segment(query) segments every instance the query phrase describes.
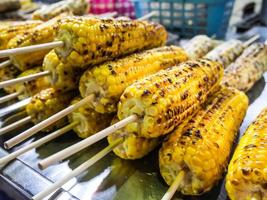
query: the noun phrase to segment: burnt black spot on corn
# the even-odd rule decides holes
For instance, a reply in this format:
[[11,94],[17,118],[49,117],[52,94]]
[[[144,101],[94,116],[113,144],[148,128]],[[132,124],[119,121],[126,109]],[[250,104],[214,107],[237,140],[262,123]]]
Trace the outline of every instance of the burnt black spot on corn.
[[242,137],[235,151],[231,161],[228,168],[228,172],[226,178],[226,188],[229,196],[232,200],[247,199],[259,199],[263,200],[267,199],[267,189],[266,185],[267,181],[267,163],[267,122],[267,109],[264,109],[257,118],[248,128]]
[[[160,144],[161,140],[161,138],[146,138],[137,136],[135,133],[130,133],[124,128],[123,128],[108,136],[108,139],[107,137],[109,143],[112,143],[118,139],[123,137],[124,139],[123,143],[122,143],[116,147],[113,151],[116,155],[120,157],[120,158],[133,160],[134,159],[139,159],[143,157],[153,150],[154,148]],[[112,120],[112,124],[113,124],[119,121],[117,117],[116,117]]]
[[254,43],[256,44],[253,44],[244,51],[240,57],[225,70],[225,74],[223,80],[222,79],[222,84],[226,86],[234,87],[240,90],[245,92],[252,88],[253,85],[261,78],[263,74],[267,69],[267,46],[263,44],[259,43]]
[[[18,35],[9,41],[8,46],[10,48],[17,48],[22,47],[39,44],[50,42],[52,42],[55,36],[55,32],[52,28],[57,25],[57,21],[67,16],[63,14],[57,17],[34,28],[29,30],[25,30],[23,33]],[[34,67],[39,66],[42,64],[44,57],[50,50],[44,50],[40,51],[37,51],[20,55],[9,56],[12,62],[16,67],[22,71],[24,71],[30,68]]]
[[238,40],[231,40],[227,41],[218,46],[207,54],[206,56],[205,54],[205,58],[215,61],[219,62],[226,68],[233,62],[234,62],[237,57],[243,52],[244,48],[244,46],[242,42]]
[[[139,115],[139,121],[132,123],[127,126],[129,132],[137,132],[139,136],[150,138],[162,136],[170,132],[178,125],[182,123],[185,118],[187,118],[193,114],[199,109],[200,105],[206,101],[208,95],[217,90],[223,74],[222,66],[219,63],[206,60],[201,60],[197,61],[188,61],[167,70],[163,70],[155,74],[134,83],[126,89],[120,99],[118,114],[119,119],[121,120],[133,114]],[[145,90],[151,91],[149,95],[143,96],[142,95]],[[197,95],[200,91],[204,92],[202,96],[198,98]],[[207,76],[210,81],[206,83],[203,79]],[[190,67],[194,63],[198,64],[197,67]],[[168,78],[172,80],[172,83],[166,81]],[[161,119],[161,123],[157,123],[159,118]],[[177,78],[175,74],[181,74]],[[200,83],[203,87],[197,87]],[[157,104],[152,104],[152,102],[157,102]],[[158,88],[155,83],[159,84]],[[208,63],[210,67],[207,66]]]
[[[184,126],[180,126],[171,133],[168,139],[164,142],[159,154],[159,162],[161,174],[168,185],[171,185],[178,174],[183,171],[185,174],[180,183],[179,191],[187,195],[199,195],[210,190],[222,176],[225,170],[234,140],[240,125],[245,115],[248,105],[248,99],[244,93],[232,88],[232,89],[223,87],[210,98],[207,102],[196,114],[193,118],[195,120],[190,120]],[[232,110],[227,107],[233,106]],[[204,126],[199,126],[201,122]]]
[[11,39],[19,34],[23,34],[24,32],[37,26],[41,24],[43,22],[39,21],[27,21],[23,22],[16,22],[5,25],[0,26],[0,50],[7,49],[8,47],[8,43]]
[[[84,138],[88,137],[109,126],[113,116],[112,114],[102,114],[95,111],[91,108],[86,105],[81,107],[69,114],[68,117],[70,123],[74,122],[78,122],[79,124],[73,128],[73,129],[77,134],[80,138]],[[83,98],[80,97],[75,97],[71,102],[71,104],[74,104],[78,102]]]
[[[135,81],[157,72],[162,69],[165,69],[172,66],[180,63],[187,60],[187,57],[184,51],[178,47],[172,46],[170,47],[162,47],[130,55],[118,60],[107,62],[103,64],[87,70],[82,76],[80,80],[80,84],[79,88],[82,97],[84,97],[94,94],[96,98],[92,101],[91,106],[97,111],[101,113],[110,112],[116,112],[117,108],[117,104],[121,95],[125,89]],[[143,95],[146,96],[150,95],[150,90],[145,90],[147,91],[143,91]]]
[[[86,68],[90,65],[98,64],[136,51],[161,46],[165,44],[167,37],[167,33],[163,26],[144,21],[134,20],[124,20],[102,19],[83,17],[72,17],[61,20],[58,30],[57,39],[64,42],[64,46],[55,49],[55,50],[59,57],[64,63],[68,63],[76,67]],[[84,54],[85,50],[88,50],[87,54]],[[130,37],[126,36],[130,32]]]
[[[31,101],[26,107],[26,111],[29,116],[31,116],[31,119],[34,124],[36,124],[46,119],[67,107],[74,96],[73,92],[62,93],[58,93],[57,91],[52,88],[48,88],[48,89],[43,90],[37,94],[32,97]],[[65,125],[68,119],[64,118],[63,118],[47,128],[45,131],[50,131],[50,130],[55,128],[59,128]]]

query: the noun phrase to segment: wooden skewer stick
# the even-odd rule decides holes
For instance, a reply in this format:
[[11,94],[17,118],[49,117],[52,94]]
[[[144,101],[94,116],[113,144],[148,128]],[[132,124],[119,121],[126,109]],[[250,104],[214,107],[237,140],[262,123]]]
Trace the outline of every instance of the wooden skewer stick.
[[0,58],[8,57],[12,55],[16,55],[30,53],[32,52],[44,50],[51,49],[58,47],[61,47],[65,44],[61,41],[54,41],[52,42],[28,46],[16,48],[11,49],[3,50],[0,51]]
[[5,134],[25,124],[31,122],[31,117],[29,116],[27,117],[26,117],[9,125],[4,127],[0,129],[0,136]]
[[94,97],[94,95],[91,95],[83,99],[77,103],[66,108],[52,116],[36,125],[27,130],[16,136],[4,143],[5,148],[8,149],[9,149],[23,141],[32,136],[43,129],[49,126],[55,122],[61,119],[78,108],[86,104],[91,101]]
[[82,164],[80,165],[72,171],[70,172],[64,177],[47,188],[43,191],[33,197],[33,200],[40,200],[51,194],[53,192],[58,189],[62,186],[67,182],[73,178],[77,176],[86,170],[91,166],[104,157],[110,152],[118,145],[124,140],[121,138],[108,146],[102,150],[94,156]]
[[157,12],[153,11],[139,18],[138,20],[147,20],[157,14],[155,13]]
[[13,99],[17,98],[21,93],[17,92],[14,93],[10,94],[9,94],[0,98],[0,104],[4,103]]
[[257,34],[255,35],[249,39],[245,42],[244,43],[244,47],[248,47],[250,45],[254,42],[258,40],[260,37],[260,36],[261,35]]
[[50,71],[44,71],[42,72],[41,72],[34,74],[23,77],[21,77],[5,81],[1,82],[0,83],[0,88],[2,88],[6,87],[20,83],[21,83],[33,80],[37,78],[50,75]]
[[31,98],[28,98],[24,99],[20,101],[9,106],[5,107],[1,109],[0,110],[0,117],[3,117],[11,113],[13,113],[20,110],[24,109],[28,104],[31,100]]
[[0,64],[0,69],[4,68],[12,64],[10,60],[7,60],[1,63]]
[[137,120],[139,118],[135,115],[132,115],[128,117],[109,127],[85,139],[61,151],[39,162],[38,165],[42,169],[44,169],[51,165],[68,157],[97,142],[106,137],[117,130],[122,128],[128,124],[133,122]]
[[71,129],[77,125],[78,125],[79,122],[74,122],[70,124],[48,135],[26,146],[16,151],[11,153],[4,157],[0,159],[0,166],[1,166],[7,163],[21,155],[30,150],[34,148],[36,148],[58,137],[66,133],[71,130]]
[[171,186],[170,186],[168,190],[164,195],[161,200],[171,200],[171,199],[179,187],[181,186],[181,182],[183,181],[185,174],[184,170],[183,172],[182,170],[176,177],[174,181]]

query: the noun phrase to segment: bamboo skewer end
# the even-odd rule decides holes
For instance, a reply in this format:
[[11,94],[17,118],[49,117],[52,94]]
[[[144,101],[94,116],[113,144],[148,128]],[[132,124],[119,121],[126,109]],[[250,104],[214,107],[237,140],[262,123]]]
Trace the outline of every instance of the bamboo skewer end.
[[2,69],[12,64],[10,60],[6,60],[8,61],[5,61],[1,63],[0,64],[0,69]]
[[52,48],[60,47],[64,46],[64,45],[63,41],[53,41],[53,42],[41,44],[34,45],[22,47],[10,49],[5,50],[1,50],[0,53],[0,58],[8,57],[12,55],[16,55],[29,53],[33,52],[38,51],[49,49],[54,49]]
[[80,174],[86,170],[91,166],[107,155],[109,153],[118,145],[123,141],[123,138],[120,138],[102,150],[94,156],[79,166],[69,173],[64,177],[60,180],[56,182],[45,190],[41,192],[33,197],[33,200],[41,200],[52,193],[53,192],[58,189],[70,180],[76,176]]
[[171,199],[179,187],[181,187],[181,184],[185,176],[185,172],[182,170],[176,177],[174,181],[171,185],[168,190],[164,195],[161,200],[171,200]]
[[136,121],[139,117],[136,115],[132,115],[103,130],[79,142],[55,154],[54,154],[39,162],[40,164],[41,169],[44,169],[51,165],[60,161],[72,155],[89,146],[97,142],[106,137],[117,130],[123,127],[132,122]]

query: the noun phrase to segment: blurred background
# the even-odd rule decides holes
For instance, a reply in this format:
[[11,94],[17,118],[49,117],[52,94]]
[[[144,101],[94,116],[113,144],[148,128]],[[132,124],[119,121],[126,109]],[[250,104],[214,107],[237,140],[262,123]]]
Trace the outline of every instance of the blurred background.
[[[166,26],[168,30],[176,34],[182,38],[189,38],[199,34],[206,34],[215,38],[225,38],[241,37],[242,35],[260,33],[262,37],[262,40],[266,40],[267,10],[267,0],[83,0],[90,5],[89,6],[85,13],[96,14],[101,14],[109,12],[115,12],[120,16],[125,16],[131,18],[136,18],[153,11],[155,14],[152,18],[152,20],[159,22]],[[50,0],[35,1],[29,0],[0,0],[0,18],[5,19],[20,19],[18,18],[28,19],[34,17],[36,18],[36,13],[41,13],[47,8],[53,8],[48,11],[57,9],[65,3],[65,8],[61,11],[66,11],[66,4],[73,4],[70,6],[74,7],[85,2],[81,0],[66,0],[62,1]],[[79,11],[73,14],[81,15],[85,11]],[[47,10],[42,17],[50,14]]]

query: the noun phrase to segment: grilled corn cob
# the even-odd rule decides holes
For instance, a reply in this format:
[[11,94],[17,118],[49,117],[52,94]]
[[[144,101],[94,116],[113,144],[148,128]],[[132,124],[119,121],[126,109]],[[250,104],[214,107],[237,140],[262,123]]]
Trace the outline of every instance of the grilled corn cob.
[[234,140],[240,125],[245,115],[248,105],[248,98],[244,93],[232,88],[228,88],[224,87],[216,93],[214,95],[208,103],[183,127],[178,127],[169,137],[164,143],[159,153],[159,162],[161,174],[168,185],[171,185],[176,176],[181,173],[185,173],[181,181],[178,190],[187,195],[199,195],[210,190],[214,185],[222,176],[225,170]]
[[63,47],[54,48],[60,59],[65,63],[69,63],[73,66],[83,68],[109,60],[143,49],[147,49],[163,45],[166,41],[167,37],[167,33],[163,26],[145,21],[133,20],[125,20],[103,19],[80,17],[72,17],[63,19],[58,27],[57,39],[65,42]]
[[117,108],[117,104],[121,95],[125,89],[135,81],[151,74],[155,73],[160,70],[176,65],[188,59],[184,51],[178,47],[173,46],[169,47],[162,47],[127,56],[121,59],[113,61],[107,62],[99,66],[97,66],[92,69],[88,69],[82,76],[80,80],[80,85],[79,87],[82,98],[88,96],[91,94],[95,94],[95,99],[91,103],[93,104],[91,106],[98,112],[103,113],[112,112],[116,112]]
[[241,41],[237,40],[230,40],[228,41],[223,43],[217,47],[213,50],[208,53],[205,57],[211,60],[219,62],[226,68],[228,67],[230,63],[234,62],[237,57],[243,52],[244,48],[243,44]]
[[[111,143],[115,142],[117,139],[123,137],[124,141],[114,149],[113,150],[114,153],[121,158],[125,159],[129,159],[133,160],[134,159],[138,159],[143,157],[153,150],[154,148],[160,144],[161,139],[159,138],[150,138],[138,137],[136,134],[132,133],[128,133],[126,129],[122,128],[123,129],[120,129],[114,133],[108,136],[108,142]],[[113,124],[119,121],[117,117],[116,117],[112,120],[112,124]]]
[[245,50],[241,56],[225,70],[225,74],[222,81],[222,84],[226,86],[234,87],[240,90],[245,92],[247,91],[260,79],[267,68],[267,48],[264,44],[256,43],[254,44],[253,44]]
[[202,58],[204,56],[211,50],[216,46],[216,42],[207,36],[205,35],[198,35],[193,38],[183,46],[187,54],[190,58],[191,59],[195,60],[196,59]]
[[[61,94],[57,92],[52,88],[48,88],[48,89],[43,90],[37,94],[32,97],[31,101],[26,107],[26,111],[29,116],[31,116],[31,119],[34,124],[36,124],[44,120],[62,110],[69,104],[71,100],[74,96],[74,93],[72,92]],[[45,131],[49,131],[54,128],[59,128],[63,126],[67,121],[66,117],[62,119],[57,122],[57,123],[50,126]]]
[[[71,123],[76,121],[80,123],[72,129],[75,131],[80,138],[85,138],[90,136],[105,128],[109,125],[112,118],[112,114],[102,114],[98,113],[92,109],[87,106],[82,106],[73,112],[68,116],[70,124]],[[72,100],[71,104],[74,104],[78,102],[82,99],[81,97],[77,97]]]
[[[16,48],[39,44],[43,43],[52,42],[55,36],[55,31],[57,24],[58,20],[62,19],[63,18],[67,16],[63,14],[59,16],[34,28],[23,32],[15,37],[9,41],[8,46],[8,48]],[[50,50],[42,50],[20,55],[14,55],[9,57],[11,61],[16,67],[22,71],[24,71],[33,67],[39,66],[42,64],[44,57],[49,51]]]
[[[20,73],[20,72],[15,66],[11,65],[10,66],[3,68],[0,69],[0,81],[6,81],[17,77]],[[16,87],[15,85],[13,86],[5,87],[4,90],[8,93],[12,93],[16,92]]]
[[[51,86],[47,78],[48,77],[39,77],[37,79],[22,83],[23,84],[16,84],[14,87],[16,88],[16,92],[20,93],[21,94],[17,97],[20,99],[23,99],[27,97],[30,97],[36,94],[42,90],[50,87]],[[36,67],[25,71],[18,76],[18,78],[21,77],[27,76],[29,75],[38,73],[42,71],[42,67]]]
[[11,39],[17,35],[22,33],[25,31],[35,27],[41,24],[41,21],[27,21],[27,22],[11,24],[12,25],[4,26],[0,27],[0,50],[6,49],[9,41]]
[[76,88],[79,82],[80,77],[82,73],[82,70],[78,68],[73,68],[70,64],[66,63],[65,64],[60,61],[57,56],[54,50],[52,50],[45,56],[43,64],[43,70],[45,71],[49,71],[51,75],[47,76],[47,77],[50,83],[53,87],[55,89],[59,92],[64,92],[72,90]]
[[89,1],[85,0],[64,0],[66,1],[62,1],[49,5],[50,6],[45,6],[38,10],[33,13],[32,18],[40,20],[45,21],[49,20],[61,14],[62,13],[67,13],[71,14],[72,13],[75,15],[84,15],[87,11],[89,7]]
[[264,109],[254,122],[249,126],[244,135],[241,139],[235,151],[228,168],[228,172],[226,178],[226,187],[228,194],[232,200],[267,200],[267,133],[267,109]]
[[193,114],[199,109],[200,105],[206,101],[208,95],[217,90],[223,74],[223,68],[219,63],[203,59],[195,61],[188,61],[178,66],[175,66],[167,70],[163,70],[155,74],[136,82],[127,88],[121,96],[118,108],[118,118],[121,120],[131,115],[135,114],[139,117],[139,121],[130,124],[126,126],[128,132],[137,134],[137,136],[151,138],[158,137],[166,134],[171,131],[185,119]]

